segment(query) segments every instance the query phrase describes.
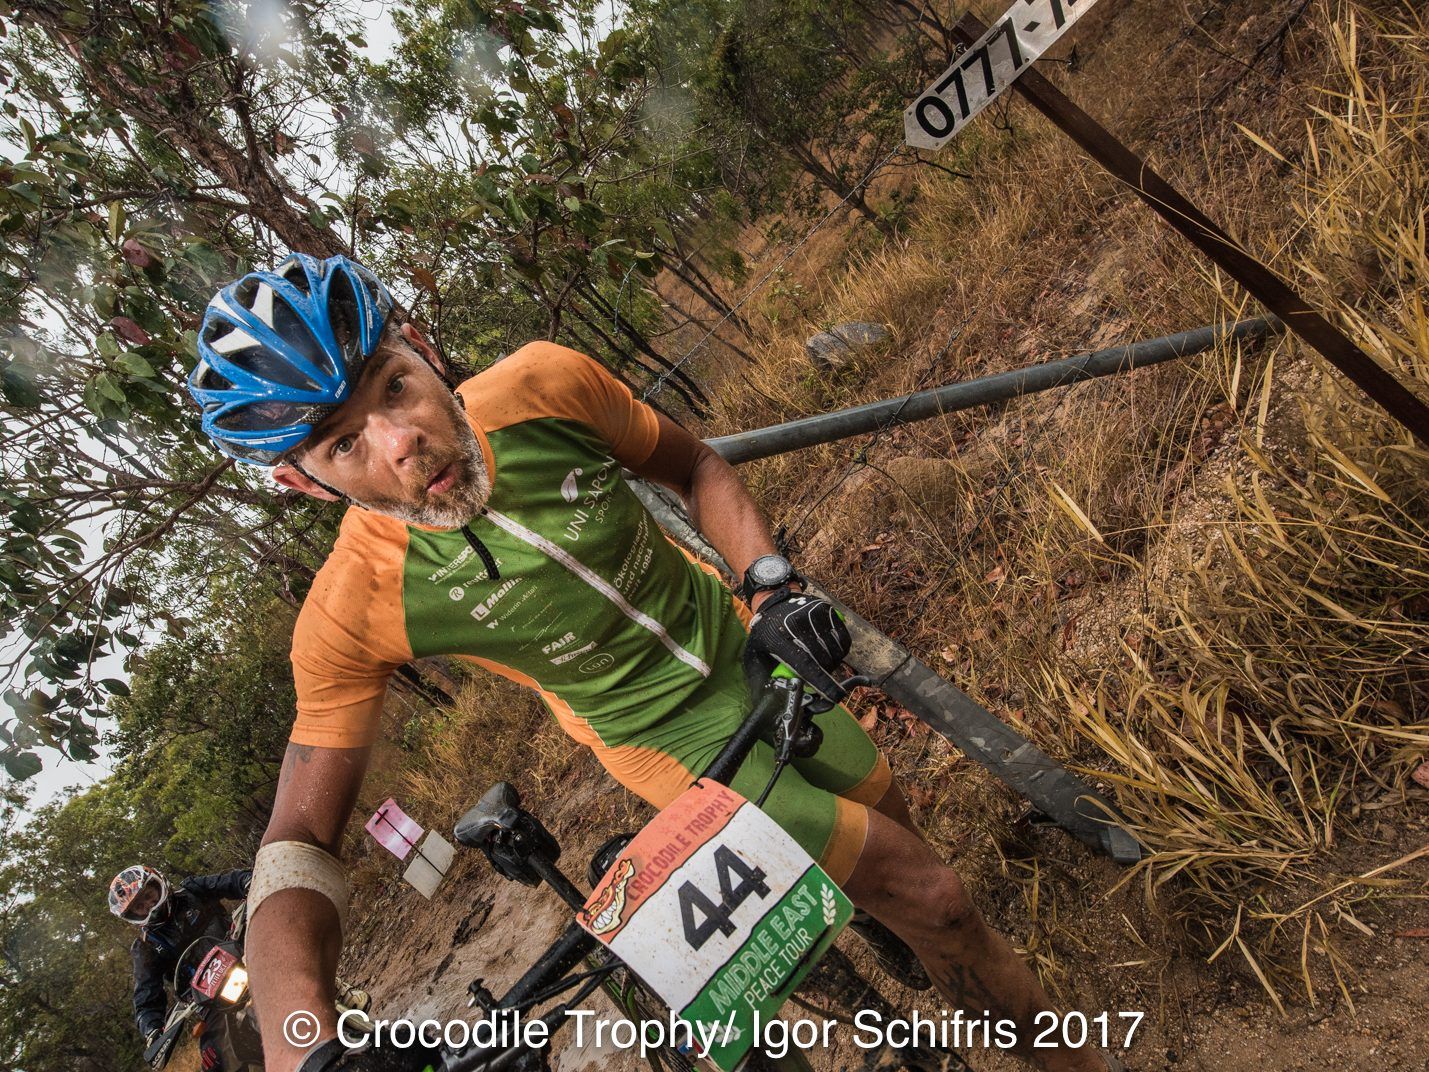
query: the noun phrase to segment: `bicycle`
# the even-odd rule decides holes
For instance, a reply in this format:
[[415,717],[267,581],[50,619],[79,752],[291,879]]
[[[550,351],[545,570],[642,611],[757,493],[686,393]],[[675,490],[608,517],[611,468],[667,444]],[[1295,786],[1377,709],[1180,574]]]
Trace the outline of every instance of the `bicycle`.
[[[573,990],[572,994],[540,1017],[546,1042],[537,1046],[524,1039],[466,1047],[445,1056],[444,1072],[537,1072],[545,1069],[549,1040],[599,986],[635,1021],[668,1020],[671,1008],[604,940],[629,923],[634,871],[628,855],[634,842],[680,820],[703,792],[705,812],[724,806],[745,814],[745,805],[792,846],[794,842],[758,810],[792,758],[814,755],[823,735],[811,716],[832,707],[832,703],[806,691],[803,682],[781,666],[768,678],[749,714],[693,786],[636,835],[618,834],[596,849],[586,873],[594,892],[584,895],[557,865],[561,846],[532,813],[522,808],[518,792],[507,782],[495,784],[455,825],[456,842],[482,851],[501,876],[534,888],[545,882],[577,913],[577,918],[499,999],[478,978],[470,984],[468,1005],[519,1028],[520,1015]],[[721,844],[711,849],[721,898],[717,903],[687,880],[678,892],[686,946],[697,949],[711,939],[739,935],[731,916],[748,898],[767,900],[779,886],[792,887],[791,881]],[[672,1020],[671,1039],[642,1052],[659,1071],[693,1072],[698,1068],[772,1069],[776,1072],[808,1072],[810,1065],[800,1050],[788,1047],[776,1055],[745,1040],[730,1011],[721,1043],[715,1047],[706,1021],[692,1021],[681,1042]],[[827,876],[795,845],[807,866],[800,877],[800,909],[821,931],[799,930],[795,951],[759,988],[777,1010],[823,955],[854,911],[852,906]],[[776,756],[772,775],[758,799],[750,803],[726,788],[757,741],[772,736]],[[912,1068],[967,1068],[958,1056],[911,1047],[899,1052],[901,1063]],[[868,679],[854,676],[840,684],[840,696]],[[699,852],[714,842],[713,834],[694,847]],[[688,1013],[699,1001],[680,1006]],[[887,939],[902,945],[889,931]]]

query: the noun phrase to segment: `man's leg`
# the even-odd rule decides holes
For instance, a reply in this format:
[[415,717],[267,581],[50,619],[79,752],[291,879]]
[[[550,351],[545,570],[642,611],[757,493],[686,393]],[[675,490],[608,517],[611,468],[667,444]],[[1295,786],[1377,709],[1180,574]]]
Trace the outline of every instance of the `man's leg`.
[[923,835],[914,822],[905,796],[896,780],[893,780],[884,795],[872,806],[879,812],[922,839]]
[[812,757],[794,760],[793,765],[810,784],[834,794],[876,809],[919,836],[903,793],[897,784],[886,757],[846,707],[840,704],[814,718],[822,733],[823,740],[818,752]]
[[926,967],[936,988],[953,1006],[974,1015],[1015,1021],[1019,1045],[1013,1051],[1050,1072],[1103,1072],[1107,1065],[1094,1049],[1031,1049],[1036,1014],[1054,1008],[1035,975],[1001,935],[990,929],[972,904],[956,872],[941,862],[922,838],[878,810],[869,808],[867,834],[862,853],[843,886],[849,897],[908,943]]

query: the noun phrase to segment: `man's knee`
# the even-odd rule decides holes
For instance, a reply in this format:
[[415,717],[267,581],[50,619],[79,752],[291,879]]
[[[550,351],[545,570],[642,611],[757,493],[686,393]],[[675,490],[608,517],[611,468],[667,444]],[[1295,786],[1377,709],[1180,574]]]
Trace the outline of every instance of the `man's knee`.
[[935,920],[940,929],[963,931],[978,924],[980,918],[961,878],[950,867],[942,867],[927,887],[927,908],[930,918]]

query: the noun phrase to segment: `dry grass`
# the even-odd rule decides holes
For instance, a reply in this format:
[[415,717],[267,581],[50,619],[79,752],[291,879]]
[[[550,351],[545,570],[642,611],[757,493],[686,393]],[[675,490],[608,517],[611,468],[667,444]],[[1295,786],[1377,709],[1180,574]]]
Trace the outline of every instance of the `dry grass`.
[[[825,446],[750,466],[745,475],[805,550],[804,565],[993,710],[1105,783],[1153,853],[1132,875],[1148,915],[1125,920],[1118,967],[1142,969],[1148,982],[1167,959],[1166,935],[1219,965],[1239,964],[1279,1005],[1296,994],[1353,993],[1336,937],[1373,924],[1373,901],[1424,873],[1412,847],[1368,843],[1369,820],[1404,805],[1409,767],[1429,751],[1429,454],[1301,346],[1286,339],[1254,354],[1236,349],[895,431],[875,443]],[[980,122],[940,162],[974,173],[971,183],[928,172],[914,184],[915,206],[899,239],[879,245],[825,241],[749,306],[757,362],[703,368],[717,405],[709,431],[723,432],[1246,314],[1246,300],[1042,121],[1014,108],[1012,135]],[[1429,258],[1424,250],[1429,184],[1429,23],[1409,4],[1320,0],[1291,37],[1282,78],[1246,71],[1205,48],[1159,5],[1127,8],[1116,20],[1090,20],[1081,47],[1093,57],[1071,84],[1073,95],[1138,145],[1210,212],[1334,313],[1368,351],[1422,388],[1429,379]],[[955,754],[886,716],[879,727],[934,839],[990,898],[1015,880],[1021,905],[1000,904],[1050,981],[1098,962],[1076,879],[1013,842],[1018,802]],[[548,717],[503,684],[474,683],[442,730],[423,733],[403,775],[406,795],[431,816],[455,817],[486,784],[515,772],[553,797],[582,761]],[[811,370],[801,345],[810,332],[850,318],[888,323],[893,340],[833,380]],[[1285,18],[1284,6],[1232,2],[1220,48],[1244,54]],[[1183,79],[1127,79],[1157,49]]]
[[[1234,958],[1279,1006],[1291,993],[1352,992],[1334,938],[1367,927],[1365,902],[1422,874],[1422,858],[1367,840],[1370,816],[1404,804],[1409,770],[1429,750],[1429,454],[1294,339],[1255,353],[1229,349],[1196,360],[894,432],[875,443],[823,447],[749,467],[753,481],[804,547],[807,566],[996,711],[1107,783],[1153,854],[1132,876],[1157,918],[1213,962]],[[976,175],[972,183],[925,176],[901,239],[840,263],[825,250],[818,273],[787,280],[756,316],[758,365],[732,368],[718,394],[713,431],[740,428],[1244,314],[1246,300],[1025,108],[1012,136],[975,126],[951,163]],[[1429,22],[1409,4],[1314,4],[1289,47],[1285,77],[1272,80],[1198,57],[1197,77],[1178,89],[1127,82],[1125,52],[1175,40],[1168,19],[1126,12],[1072,92],[1120,131],[1152,129],[1173,152],[1158,161],[1210,211],[1334,314],[1364,348],[1406,380],[1428,386]],[[985,780],[970,789],[960,760],[923,752],[903,768],[936,836],[972,825],[999,850],[1013,802]],[[1067,880],[1014,850],[999,865],[1021,885],[1029,951],[1052,976],[1089,951],[1058,908]],[[811,370],[801,346],[808,333],[849,318],[888,323],[894,341],[833,381]],[[1278,25],[1286,11],[1242,6],[1239,41]],[[1136,965],[1165,963],[1128,921]],[[1216,109],[1195,110],[1223,84]]]
[[[1168,891],[1217,955],[1238,951],[1278,1004],[1287,959],[1312,1001],[1316,992],[1316,953],[1349,999],[1329,937],[1337,924],[1366,929],[1353,904],[1374,890],[1401,886],[1414,854],[1342,883],[1326,872],[1360,811],[1404,802],[1410,769],[1429,747],[1429,452],[1337,378],[1315,374],[1284,380],[1268,367],[1233,423],[1234,443],[1216,484],[1220,507],[1200,523],[1197,555],[1158,576],[1153,562],[1139,563],[1150,596],[1139,628],[1123,638],[1125,660],[1096,680],[1049,668],[1048,685],[1068,701],[1070,733],[1094,741],[1110,760],[1119,798],[1156,854],[1140,870],[1149,897]],[[1292,259],[1363,347],[1409,382],[1429,381],[1429,262],[1424,243],[1429,174],[1429,22],[1408,10],[1377,18],[1339,4],[1327,35],[1338,78],[1315,102],[1296,175],[1302,194]]]

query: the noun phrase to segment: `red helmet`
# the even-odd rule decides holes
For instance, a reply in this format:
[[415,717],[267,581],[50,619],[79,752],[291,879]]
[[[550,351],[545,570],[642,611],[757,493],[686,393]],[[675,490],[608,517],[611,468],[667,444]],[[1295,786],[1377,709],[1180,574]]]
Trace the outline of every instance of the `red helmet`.
[[122,919],[140,925],[145,925],[154,920],[167,903],[169,896],[169,886],[163,875],[153,868],[146,865],[133,865],[122,870],[111,882],[108,894],[108,903],[111,912]]

